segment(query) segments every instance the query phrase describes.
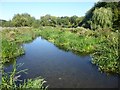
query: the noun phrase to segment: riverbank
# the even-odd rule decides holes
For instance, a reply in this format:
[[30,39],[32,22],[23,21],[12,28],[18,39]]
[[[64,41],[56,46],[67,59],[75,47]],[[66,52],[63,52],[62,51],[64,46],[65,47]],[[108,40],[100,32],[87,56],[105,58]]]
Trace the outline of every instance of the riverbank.
[[[116,32],[113,32],[109,30],[98,30],[94,31],[80,27],[78,28],[65,28],[47,27],[42,27],[38,29],[32,29],[34,28],[29,29],[25,28],[16,30],[17,29],[11,30],[7,29],[1,32],[2,34],[2,44],[6,44],[4,45],[2,45],[2,60],[5,60],[2,62],[5,62],[11,58],[16,57],[22,54],[24,54],[24,51],[22,47],[21,48],[22,43],[28,42],[33,40],[35,37],[40,36],[41,36],[49,41],[53,43],[60,48],[61,48],[67,51],[72,51],[77,54],[91,54],[92,58],[92,63],[97,65],[101,71],[104,71],[110,73],[120,73],[119,67],[118,56],[118,36]],[[7,52],[9,51],[10,53]],[[9,44],[9,48],[8,46]]]
[[118,73],[120,74],[119,66],[118,55],[118,34],[117,32],[113,32],[110,30],[105,30],[103,29],[94,31],[80,27],[78,28],[63,28],[60,30],[52,29],[54,28],[48,30],[48,28],[45,28],[47,29],[41,31],[40,35],[44,38],[53,43],[57,46],[69,51],[69,50],[74,52],[78,54],[82,54],[83,53],[87,54],[91,54],[92,58],[92,63],[97,65],[100,71],[103,71],[109,73]]

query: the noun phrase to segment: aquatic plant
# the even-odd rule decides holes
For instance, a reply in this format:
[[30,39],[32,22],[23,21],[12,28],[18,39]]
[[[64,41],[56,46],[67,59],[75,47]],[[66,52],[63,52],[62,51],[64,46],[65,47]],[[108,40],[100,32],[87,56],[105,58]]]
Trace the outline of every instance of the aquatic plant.
[[101,44],[100,42],[96,49],[96,52],[92,54],[93,59],[92,62],[92,63],[97,65],[98,66],[100,70],[111,73],[118,73],[120,74],[119,62],[118,47],[118,33],[112,32],[108,30],[109,31],[105,32],[104,31],[103,29],[100,34],[99,32],[99,36],[103,39],[102,40]]
[[24,51],[21,46],[20,47],[17,43],[8,41],[9,40],[2,40],[2,48],[1,46],[2,50],[2,55],[1,53],[2,57],[1,55],[2,61],[3,62],[9,62],[10,57],[11,58],[14,58],[20,55],[24,54]]
[[14,60],[14,62],[13,67],[11,72],[5,72],[4,68],[5,69],[4,67],[2,70],[2,82],[0,86],[0,89],[6,90],[13,89],[27,89],[25,88],[30,89],[39,88],[41,90],[45,90],[48,88],[42,85],[46,82],[42,77],[38,77],[34,79],[26,79],[25,78],[24,83],[20,83],[18,84],[15,82],[21,81],[21,82],[23,81],[18,79],[21,77],[20,73],[28,73],[26,71],[28,70],[26,69],[18,71],[17,71],[20,66],[21,68],[22,64],[16,64],[16,60]]
[[47,87],[44,86],[44,83],[47,81],[43,81],[45,80],[41,77],[38,77],[34,79],[30,79],[24,80],[24,83],[20,85],[19,86],[20,89],[25,89],[23,88],[31,89],[35,89],[36,88],[42,90],[47,90]]

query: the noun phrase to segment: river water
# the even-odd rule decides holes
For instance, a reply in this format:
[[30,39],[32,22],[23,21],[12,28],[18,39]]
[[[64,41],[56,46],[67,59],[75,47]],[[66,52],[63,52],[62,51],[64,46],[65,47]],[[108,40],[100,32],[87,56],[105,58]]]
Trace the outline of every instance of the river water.
[[[49,88],[117,88],[118,86],[118,77],[115,75],[108,75],[99,71],[95,65],[91,64],[91,59],[90,55],[79,56],[71,52],[67,52],[63,50],[60,49],[53,44],[44,39],[43,39],[40,37],[36,38],[36,39],[29,43],[23,44],[23,46],[25,50],[25,55],[21,56],[17,58],[17,63],[24,63],[24,65],[18,69],[28,69],[28,74],[25,74],[21,73],[21,75],[20,79],[34,78],[40,76],[41,76],[48,82],[45,84],[49,85]],[[10,70],[12,67],[12,65],[8,65],[6,68],[6,71],[10,71]]]

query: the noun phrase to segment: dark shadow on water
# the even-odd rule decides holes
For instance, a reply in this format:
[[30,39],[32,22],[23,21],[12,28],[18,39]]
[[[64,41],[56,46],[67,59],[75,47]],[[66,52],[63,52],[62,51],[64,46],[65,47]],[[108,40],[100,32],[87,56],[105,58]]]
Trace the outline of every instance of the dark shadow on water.
[[[17,63],[24,63],[24,64],[19,70],[28,68],[28,74],[22,74],[20,78],[20,79],[33,78],[40,76],[42,76],[48,82],[45,84],[49,85],[50,88],[117,88],[118,86],[118,76],[116,75],[108,75],[104,73],[99,72],[96,66],[92,64],[91,63],[91,59],[90,55],[87,55],[79,56],[71,52],[67,51],[65,51],[62,49],[57,48],[55,45],[40,37],[39,37],[32,41],[32,42],[27,44],[23,44],[23,46],[25,50],[25,55],[22,56],[17,58]],[[8,66],[7,67],[7,71],[9,71],[12,65]]]

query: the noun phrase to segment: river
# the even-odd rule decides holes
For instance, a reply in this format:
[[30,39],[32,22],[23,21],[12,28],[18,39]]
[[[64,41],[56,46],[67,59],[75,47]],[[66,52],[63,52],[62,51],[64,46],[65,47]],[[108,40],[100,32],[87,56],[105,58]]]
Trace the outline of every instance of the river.
[[[98,70],[96,66],[91,63],[91,59],[90,55],[79,56],[69,51],[70,52],[67,52],[63,50],[60,49],[53,44],[44,39],[43,39],[40,37],[39,37],[32,41],[33,42],[23,44],[23,46],[25,50],[25,55],[23,55],[17,58],[17,63],[24,63],[24,65],[19,69],[28,69],[28,74],[23,74],[22,72],[20,79],[34,78],[40,76],[41,76],[48,82],[45,84],[49,85],[50,88],[117,88],[118,86],[118,77],[115,75],[107,75],[106,73],[102,73],[99,71]],[[6,65],[6,71],[10,71],[10,70],[12,67],[12,65],[8,65],[7,67]]]

